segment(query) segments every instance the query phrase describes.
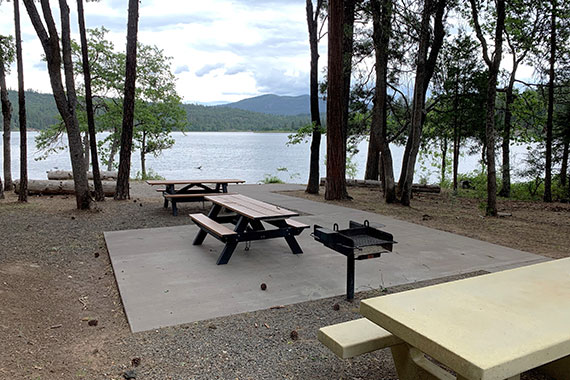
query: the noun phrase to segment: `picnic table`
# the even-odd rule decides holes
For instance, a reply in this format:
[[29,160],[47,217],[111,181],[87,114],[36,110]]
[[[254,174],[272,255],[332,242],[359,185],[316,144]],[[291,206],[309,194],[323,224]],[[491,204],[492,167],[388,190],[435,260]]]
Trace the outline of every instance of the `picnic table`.
[[[208,234],[225,243],[224,247],[216,262],[219,266],[228,262],[239,242],[248,242],[259,240],[284,237],[293,254],[303,254],[302,249],[294,237],[310,226],[289,218],[300,215],[296,212],[292,211],[238,194],[205,196],[204,198],[212,202],[212,207],[207,216],[203,214],[191,214],[190,216],[200,229],[194,240],[193,245],[201,245]],[[234,225],[233,229],[226,227],[223,223],[230,223]],[[224,209],[230,212],[225,214],[219,214]],[[266,229],[266,224],[274,228]]]
[[[164,186],[156,190],[163,193],[164,201],[164,208],[167,208],[169,201],[172,205],[172,211],[174,216],[178,215],[177,203],[182,202],[203,201],[205,196],[226,193],[228,192],[228,184],[235,184],[244,183],[244,180],[236,179],[196,179],[192,180],[147,180],[147,184],[154,186]],[[183,185],[178,189],[175,188],[176,185]]]
[[392,345],[392,352],[400,380],[423,379],[456,379],[452,375],[426,358],[424,353],[456,372],[458,379],[481,380],[504,379],[519,379],[521,373],[534,368],[538,368],[555,379],[570,379],[570,258],[567,258],[418,289],[361,301],[360,312],[366,318],[399,338],[402,344]]

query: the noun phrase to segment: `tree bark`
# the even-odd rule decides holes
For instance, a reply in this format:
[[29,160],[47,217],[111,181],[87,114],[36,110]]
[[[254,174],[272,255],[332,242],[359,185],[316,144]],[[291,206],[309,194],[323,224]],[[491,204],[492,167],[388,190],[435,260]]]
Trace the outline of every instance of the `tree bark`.
[[[446,4],[446,0],[426,0],[422,14],[421,28],[413,99],[412,108],[412,116],[410,130],[410,135],[407,143],[410,147],[406,165],[401,167],[403,172],[400,178],[404,180],[400,184],[402,205],[409,206],[411,201],[413,180],[417,155],[419,150],[424,119],[425,119],[425,112],[424,108],[427,89],[435,68],[435,64],[442,44],[444,35],[443,20]],[[434,35],[430,53],[428,58],[428,51],[430,40],[430,23],[431,15],[434,11],[435,7],[434,30]]]
[[10,143],[11,137],[11,126],[12,106],[10,101],[8,95],[5,77],[5,63],[3,60],[1,52],[0,55],[0,96],[3,120],[3,169],[4,181],[3,188],[0,182],[0,187],[7,191],[12,190],[13,182],[12,184],[11,167],[11,147]]
[[370,132],[368,148],[366,166],[364,179],[371,180],[378,180],[379,176],[380,149],[374,133],[372,129],[374,124],[372,123]]
[[498,194],[503,197],[510,197],[511,186],[510,165],[510,144],[512,125],[512,110],[511,110],[514,99],[513,90],[516,77],[515,77],[518,65],[517,59],[513,59],[513,67],[505,95],[506,100],[505,109],[504,129],[502,139],[502,184],[501,189]]
[[142,140],[140,152],[141,166],[141,175],[143,180],[146,179],[146,164],[145,160],[146,148],[146,133],[144,130],[142,133]]
[[85,96],[87,117],[88,123],[89,139],[93,174],[94,178],[95,196],[95,201],[104,201],[105,199],[101,182],[97,146],[92,96],[91,83],[91,75],[89,61],[87,40],[84,16],[83,0],[77,0],[79,28],[80,33],[83,71],[85,86]]
[[[60,52],[59,39],[55,23],[48,0],[41,0],[41,6],[47,29],[46,31],[33,0],[24,0],[31,21],[42,44],[45,53],[52,90],[57,108],[64,122],[67,132],[71,164],[74,176],[76,203],[78,209],[89,209],[92,201],[88,186],[82,141],[76,114],[76,96],[71,55],[71,46],[69,16],[69,8],[65,0],[59,0],[61,20],[61,39],[62,47]],[[65,79],[65,90],[61,74],[62,60]]]
[[129,0],[127,35],[126,60],[125,85],[123,108],[123,119],[121,137],[121,144],[117,185],[115,196],[115,200],[124,200],[130,198],[129,187],[129,182],[134,122],[135,92],[136,72],[136,58],[139,9],[139,0]]
[[344,35],[343,24],[344,4],[344,0],[329,0],[328,45],[328,78],[327,101],[327,175],[325,194],[325,199],[330,200],[340,200],[346,192],[346,180],[343,165],[346,159],[345,148],[345,141],[343,137],[343,90],[344,86],[343,57],[343,39]]
[[[563,150],[561,166],[560,177],[560,182],[562,187],[565,187],[567,183],[568,179],[568,168],[569,154],[570,136],[565,136],[563,142]],[[567,126],[567,133],[570,132],[570,126]]]
[[556,37],[556,22],[557,0],[551,0],[551,15],[550,46],[549,69],[548,98],[548,102],[546,128],[546,153],[544,191],[543,201],[547,202],[552,202],[552,153],[553,131],[554,96],[555,67],[557,46]]
[[20,143],[20,174],[19,193],[18,202],[27,202],[28,198],[28,192],[27,187],[28,183],[27,166],[27,135],[26,118],[25,95],[24,81],[23,64],[20,21],[19,0],[14,0],[15,35],[16,43],[17,68],[18,80],[18,95],[19,117]]
[[[342,146],[343,150],[343,161],[341,167],[343,173],[341,178],[346,179],[346,167],[349,115],[350,99],[352,64],[354,37],[354,27],[356,4],[359,0],[344,0],[343,29],[342,49],[343,69],[342,107],[343,116],[342,123],[342,137],[344,142]],[[343,187],[343,199],[351,199],[347,191],[346,184]]]
[[319,103],[318,74],[318,61],[319,57],[318,48],[318,21],[323,2],[322,0],[317,0],[316,8],[313,12],[312,0],[306,0],[306,8],[311,56],[310,69],[310,97],[311,121],[313,126],[312,139],[310,149],[310,163],[308,183],[305,192],[312,194],[319,194],[319,185],[320,175],[319,170],[321,134],[320,130],[321,126]]
[[374,139],[380,152],[382,168],[382,179],[383,193],[386,203],[393,203],[396,199],[396,193],[393,169],[393,162],[389,142],[387,138],[387,80],[389,47],[391,30],[392,6],[392,0],[375,0],[372,2],[373,24],[373,39],[375,51],[376,65],[376,81],[372,120],[371,131],[371,145]]
[[458,170],[460,151],[460,143],[461,139],[459,127],[459,109],[458,111],[459,105],[459,91],[457,77],[455,83],[454,96],[453,107],[454,111],[453,116],[453,175],[453,189],[454,193],[457,193],[458,187]]
[[478,10],[475,0],[470,0],[474,24],[477,36],[482,45],[483,53],[483,57],[489,69],[489,76],[487,86],[486,115],[486,139],[485,144],[486,150],[487,172],[487,197],[486,216],[497,216],[496,200],[497,192],[495,155],[495,121],[494,123],[497,78],[499,71],[502,55],[503,34],[505,21],[505,0],[497,0],[497,16],[494,41],[495,50],[492,56],[489,55],[487,44],[479,23]]

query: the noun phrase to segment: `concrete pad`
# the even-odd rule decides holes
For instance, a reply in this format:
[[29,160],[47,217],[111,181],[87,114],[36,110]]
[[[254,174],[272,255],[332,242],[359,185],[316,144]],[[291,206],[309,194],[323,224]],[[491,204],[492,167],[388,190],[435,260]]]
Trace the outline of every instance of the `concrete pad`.
[[[240,244],[227,265],[216,266],[216,260],[224,245],[209,235],[201,246],[193,246],[192,242],[199,229],[188,219],[188,225],[153,229],[106,232],[105,238],[129,323],[133,332],[173,325],[333,296],[346,293],[346,257],[316,242],[305,230],[297,239],[304,252],[301,256],[291,253],[284,239],[252,242],[250,250],[244,251],[245,243]],[[386,225],[385,230],[393,234],[396,241],[394,252],[385,254],[380,258],[356,262],[355,290],[359,291],[396,285],[481,270],[494,271],[501,268],[518,266],[547,260],[541,256],[491,244],[366,212],[270,193],[267,189],[281,189],[277,186],[240,185],[230,190],[307,214],[294,219],[311,225],[315,224],[330,227],[337,222],[342,229],[348,227],[348,220],[378,222]],[[260,283],[267,283],[267,291],[260,290]]]

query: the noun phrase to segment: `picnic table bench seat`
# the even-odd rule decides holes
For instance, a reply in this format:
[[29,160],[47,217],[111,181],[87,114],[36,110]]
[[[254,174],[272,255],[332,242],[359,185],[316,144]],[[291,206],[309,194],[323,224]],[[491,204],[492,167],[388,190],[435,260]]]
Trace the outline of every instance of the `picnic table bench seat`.
[[290,219],[286,219],[286,223],[291,227],[301,229],[309,228],[310,226],[296,220]]
[[237,233],[229,228],[219,223],[207,216],[201,213],[197,213],[193,214],[190,214],[191,219],[201,228],[203,228],[221,240],[226,240],[228,237],[237,235]]
[[318,332],[318,340],[327,347],[340,358],[345,359],[400,344],[403,342],[389,332],[366,318],[362,318],[332,325],[321,328]]

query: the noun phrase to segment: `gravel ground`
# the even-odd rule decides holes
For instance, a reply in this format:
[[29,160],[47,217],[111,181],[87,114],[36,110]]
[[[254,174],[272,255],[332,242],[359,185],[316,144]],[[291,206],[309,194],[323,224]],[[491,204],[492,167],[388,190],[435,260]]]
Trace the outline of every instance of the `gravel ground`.
[[[343,361],[338,359],[316,340],[318,327],[358,318],[359,299],[400,291],[464,277],[459,276],[356,294],[356,300],[351,303],[337,297],[219,318],[134,334],[130,332],[121,303],[103,237],[103,231],[170,226],[190,223],[183,215],[193,211],[202,211],[201,205],[183,204],[178,218],[162,208],[160,196],[144,183],[133,183],[130,201],[118,202],[107,200],[88,212],[76,210],[73,197],[31,197],[28,204],[19,204],[12,193],[0,205],[0,379],[337,379],[397,379],[389,352],[384,350]],[[546,379],[537,374],[524,374],[523,379]],[[291,338],[293,330],[299,335],[297,339]]]

